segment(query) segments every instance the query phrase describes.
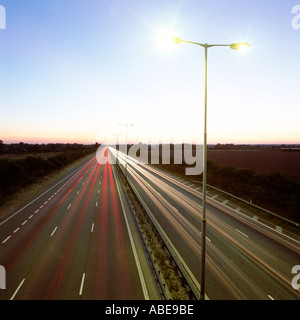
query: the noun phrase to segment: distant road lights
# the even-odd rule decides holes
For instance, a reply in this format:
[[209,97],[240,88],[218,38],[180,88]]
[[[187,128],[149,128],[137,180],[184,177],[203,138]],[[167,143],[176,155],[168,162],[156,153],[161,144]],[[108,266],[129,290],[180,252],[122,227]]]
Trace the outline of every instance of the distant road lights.
[[125,168],[126,182],[127,180],[127,161],[128,163],[127,154],[127,147],[128,143],[127,141],[128,131],[128,127],[130,126],[134,126],[134,124],[118,124],[118,126],[122,126],[125,127],[125,147],[126,159]]
[[208,48],[214,47],[216,46],[220,47],[225,46],[235,50],[246,51],[250,47],[249,43],[245,42],[241,43],[225,44],[213,44],[201,43],[184,40],[178,37],[169,36],[172,40],[173,44],[188,43],[198,45],[205,49],[205,83],[204,106],[204,131],[203,154],[203,190],[202,211],[201,232],[202,230],[201,239],[201,270],[200,278],[201,276],[200,291],[200,299],[203,300],[205,299],[205,253],[206,231],[206,188],[207,166],[207,60]]

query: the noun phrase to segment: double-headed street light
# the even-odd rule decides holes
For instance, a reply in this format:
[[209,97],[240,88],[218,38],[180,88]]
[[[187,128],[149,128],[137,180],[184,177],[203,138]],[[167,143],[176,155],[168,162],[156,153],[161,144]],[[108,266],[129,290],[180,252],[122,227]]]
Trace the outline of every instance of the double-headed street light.
[[205,49],[205,83],[204,106],[204,131],[203,154],[203,190],[202,211],[202,215],[201,228],[202,232],[201,247],[201,272],[200,295],[200,299],[203,300],[205,299],[205,253],[206,231],[206,191],[207,169],[207,58],[208,48],[215,47],[229,47],[236,50],[243,50],[249,48],[249,43],[245,42],[241,43],[223,44],[206,44],[201,43],[183,40],[177,37],[171,37],[174,44],[178,44],[183,42],[198,45]]

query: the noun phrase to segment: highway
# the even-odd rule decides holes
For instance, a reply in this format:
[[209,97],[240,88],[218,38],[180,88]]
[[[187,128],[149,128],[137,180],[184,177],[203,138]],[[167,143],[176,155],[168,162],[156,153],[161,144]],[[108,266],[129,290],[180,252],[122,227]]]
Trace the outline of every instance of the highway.
[[[117,150],[109,148],[102,151],[68,174],[20,209],[0,219],[0,264],[6,268],[6,290],[0,290],[0,300],[85,300],[125,300],[162,299],[157,287],[128,204],[117,168],[105,159],[115,159]],[[300,299],[299,291],[292,288],[291,281],[294,276],[291,272],[293,266],[300,264],[300,246],[299,237],[294,238],[279,232],[219,202],[210,195],[207,197],[206,282],[206,298],[213,300],[289,300]],[[127,157],[128,179],[183,260],[199,286],[200,272],[201,207],[202,197],[199,187],[151,165],[139,163],[133,158]],[[119,166],[125,170],[126,156],[118,151]]]
[[[153,278],[149,274],[149,266],[140,245],[137,233],[131,220],[131,215],[116,167],[107,162],[104,164],[98,163],[94,155],[85,163],[81,167],[77,168],[19,210],[8,215],[0,220],[0,264],[6,268],[6,290],[0,290],[0,300],[77,300],[81,299],[98,300],[127,300],[154,299],[160,296],[156,289]],[[105,156],[108,150],[103,150],[101,157]]]
[[[294,276],[291,272],[293,266],[300,264],[300,236],[290,237],[271,228],[215,200],[211,197],[207,197],[206,268],[206,277],[205,286],[207,299],[276,300],[289,300],[300,299],[299,291],[292,288],[291,282]],[[202,194],[198,187],[173,175],[148,164],[143,164],[135,159],[127,157],[127,169],[128,179],[142,199],[186,264],[195,278],[200,282],[200,249]],[[121,167],[125,170],[126,159],[125,155],[111,148],[111,152],[118,155]]]

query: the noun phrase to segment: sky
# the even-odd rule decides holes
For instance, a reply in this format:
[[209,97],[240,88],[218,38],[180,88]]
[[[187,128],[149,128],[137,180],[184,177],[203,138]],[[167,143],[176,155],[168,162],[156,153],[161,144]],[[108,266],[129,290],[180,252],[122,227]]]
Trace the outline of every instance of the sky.
[[5,143],[19,142],[36,143],[85,143],[106,142],[125,139],[125,127],[117,124],[135,124],[127,128],[129,142],[188,142],[203,143],[204,105],[204,48],[185,43],[162,46],[159,35],[165,32],[190,41],[213,44],[228,44],[247,41],[250,45],[249,51],[242,53],[224,46],[208,48],[208,88],[207,121],[208,143],[300,143],[299,106],[300,74],[300,15],[291,11],[300,2],[295,0],[68,0],[0,0],[0,4],[5,10],[5,29],[0,29],[0,139]]

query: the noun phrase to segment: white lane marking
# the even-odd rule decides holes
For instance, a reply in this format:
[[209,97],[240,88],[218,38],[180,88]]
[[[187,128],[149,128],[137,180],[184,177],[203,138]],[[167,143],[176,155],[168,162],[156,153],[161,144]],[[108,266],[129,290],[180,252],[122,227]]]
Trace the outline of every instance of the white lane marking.
[[66,209],[69,210],[72,204],[69,204],[68,208]]
[[34,212],[35,214],[39,212],[39,209],[38,209]]
[[91,234],[94,230],[94,223],[92,223],[91,232]]
[[268,295],[269,299],[274,300],[275,300],[272,296]]
[[2,240],[2,244],[6,243],[11,237],[12,236],[8,236],[3,242]]
[[[133,238],[130,228],[130,226],[126,215],[124,206],[119,187],[118,183],[116,183],[118,193],[121,204],[122,210],[130,240],[136,264],[138,271],[141,284],[145,300],[150,300],[150,299],[146,284],[142,270],[140,262],[138,256],[135,244]],[[115,173],[113,170],[113,174],[116,182],[116,180]]]
[[23,227],[28,221],[29,220],[25,220],[22,224]]
[[58,227],[56,226],[52,233],[51,234],[50,238],[51,237],[52,237],[56,231]]
[[277,225],[275,230],[280,233],[282,233],[283,230],[282,227],[278,226]]
[[79,193],[79,191],[77,191],[77,196]]
[[20,229],[20,227],[16,228],[18,229],[15,229],[13,233],[15,233],[19,231]]
[[96,202],[96,207],[98,207],[98,202]]
[[83,273],[81,283],[79,294],[81,297],[82,293],[85,279],[85,273]]
[[71,173],[66,177],[53,186],[49,189],[47,190],[42,194],[36,198],[34,199],[29,203],[16,212],[6,219],[0,223],[0,227],[2,225],[11,219],[16,215],[33,203],[37,200],[39,199],[62,182],[63,181],[72,175],[74,176],[68,180],[70,180],[74,178],[77,174],[86,164],[86,163],[83,165],[74,172]]
[[206,239],[210,242],[212,241],[206,236]]
[[21,282],[16,290],[10,299],[10,300],[14,300],[15,297],[22,286],[25,280],[25,277]]
[[179,211],[176,207],[172,206],[177,212]]
[[237,229],[235,229],[235,230],[244,236],[248,238],[248,235]]
[[29,220],[34,216],[32,215],[27,219]]

